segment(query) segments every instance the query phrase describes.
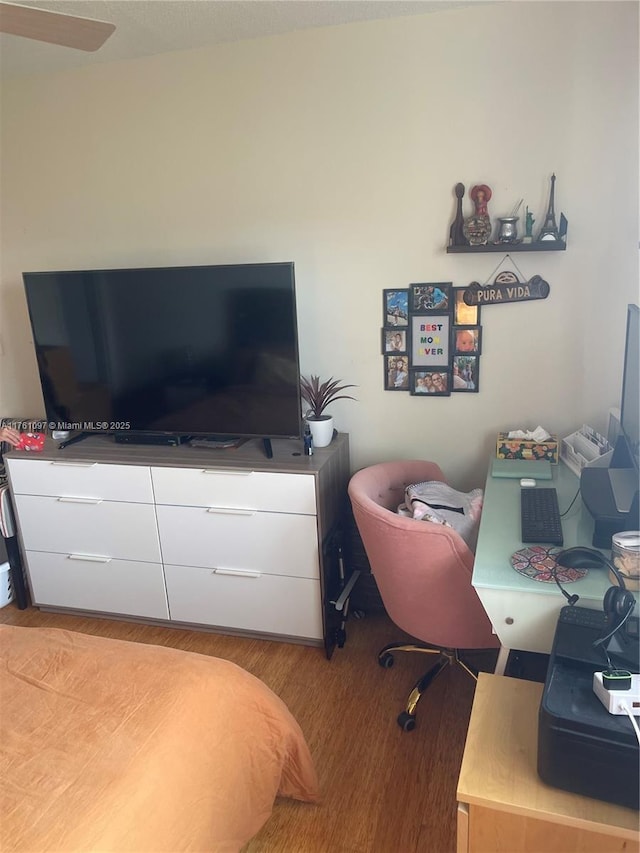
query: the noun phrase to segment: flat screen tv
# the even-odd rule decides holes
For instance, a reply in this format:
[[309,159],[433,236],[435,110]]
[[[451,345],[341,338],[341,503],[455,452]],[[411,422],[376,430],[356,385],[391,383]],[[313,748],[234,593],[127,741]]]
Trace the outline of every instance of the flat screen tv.
[[627,314],[622,380],[620,434],[616,440],[608,468],[586,466],[581,470],[580,491],[583,503],[594,519],[593,546],[604,549],[610,549],[612,535],[621,531],[636,531],[640,522],[640,502],[638,456],[640,428],[639,396],[640,392],[640,313],[637,305],[628,305]]
[[57,428],[128,436],[132,440],[155,436],[296,438],[301,436],[301,417],[294,263],[279,263],[23,273],[23,278],[47,417]]

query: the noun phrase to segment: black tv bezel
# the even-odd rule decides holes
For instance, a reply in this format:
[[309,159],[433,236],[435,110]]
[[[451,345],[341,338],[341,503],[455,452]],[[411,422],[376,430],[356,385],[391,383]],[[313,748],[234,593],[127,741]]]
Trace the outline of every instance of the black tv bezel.
[[[297,317],[297,299],[294,261],[270,261],[262,262],[211,264],[200,264],[98,268],[26,271],[22,273],[23,285],[32,334],[32,342],[36,355],[40,345],[37,344],[28,292],[28,279],[49,276],[125,273],[202,270],[213,269],[242,269],[249,268],[282,267],[289,270],[294,328],[294,339],[295,361],[299,379],[300,375],[299,352],[299,339]],[[187,431],[150,429],[129,429],[122,431],[112,428],[99,428],[88,426],[85,430],[74,423],[69,431],[89,436],[112,436],[124,443],[136,443],[136,437],[140,438],[140,443],[153,443],[176,445],[181,444],[190,438],[213,438],[264,439],[268,441],[280,439],[301,439],[303,430],[302,401],[300,385],[298,380],[297,387],[297,432],[252,432],[248,431],[229,433],[194,430]],[[39,367],[38,373],[45,410],[51,431],[56,418],[49,418],[46,393]],[[64,428],[61,422],[54,427]]]

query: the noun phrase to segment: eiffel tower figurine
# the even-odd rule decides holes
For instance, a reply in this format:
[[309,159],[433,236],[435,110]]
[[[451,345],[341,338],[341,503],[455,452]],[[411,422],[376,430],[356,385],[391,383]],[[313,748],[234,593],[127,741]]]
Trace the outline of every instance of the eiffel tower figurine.
[[536,242],[549,241],[561,242],[560,234],[556,224],[554,208],[554,197],[556,176],[552,173],[551,180],[551,187],[550,198],[547,213],[542,227],[537,238]]

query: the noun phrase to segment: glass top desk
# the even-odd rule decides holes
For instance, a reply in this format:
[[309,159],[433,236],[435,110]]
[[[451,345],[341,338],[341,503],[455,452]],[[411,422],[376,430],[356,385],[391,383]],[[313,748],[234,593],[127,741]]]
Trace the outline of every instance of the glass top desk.
[[[474,564],[472,583],[477,592],[503,647],[498,664],[504,667],[508,650],[512,649],[549,654],[560,609],[568,603],[556,584],[537,581],[517,573],[510,560],[512,553],[529,546],[521,542],[520,519],[520,479],[492,478],[490,460],[484,495],[484,501]],[[578,496],[566,516],[561,517],[565,549],[579,544],[591,547],[594,521]],[[611,585],[606,569],[590,569],[580,581],[563,584],[568,593],[579,595],[579,606],[601,609],[605,592]],[[566,511],[579,488],[579,480],[563,462],[552,466],[553,480],[537,480],[537,487],[554,486],[557,491],[560,514]]]

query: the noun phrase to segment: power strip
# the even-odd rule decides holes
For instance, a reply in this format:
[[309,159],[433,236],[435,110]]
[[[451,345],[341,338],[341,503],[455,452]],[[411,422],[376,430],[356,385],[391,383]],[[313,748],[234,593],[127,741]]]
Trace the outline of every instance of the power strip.
[[603,684],[603,672],[595,672],[593,678],[593,689],[595,693],[609,713],[616,715],[627,715],[627,710],[635,716],[640,716],[640,674],[631,674],[631,686],[629,690],[608,690]]

